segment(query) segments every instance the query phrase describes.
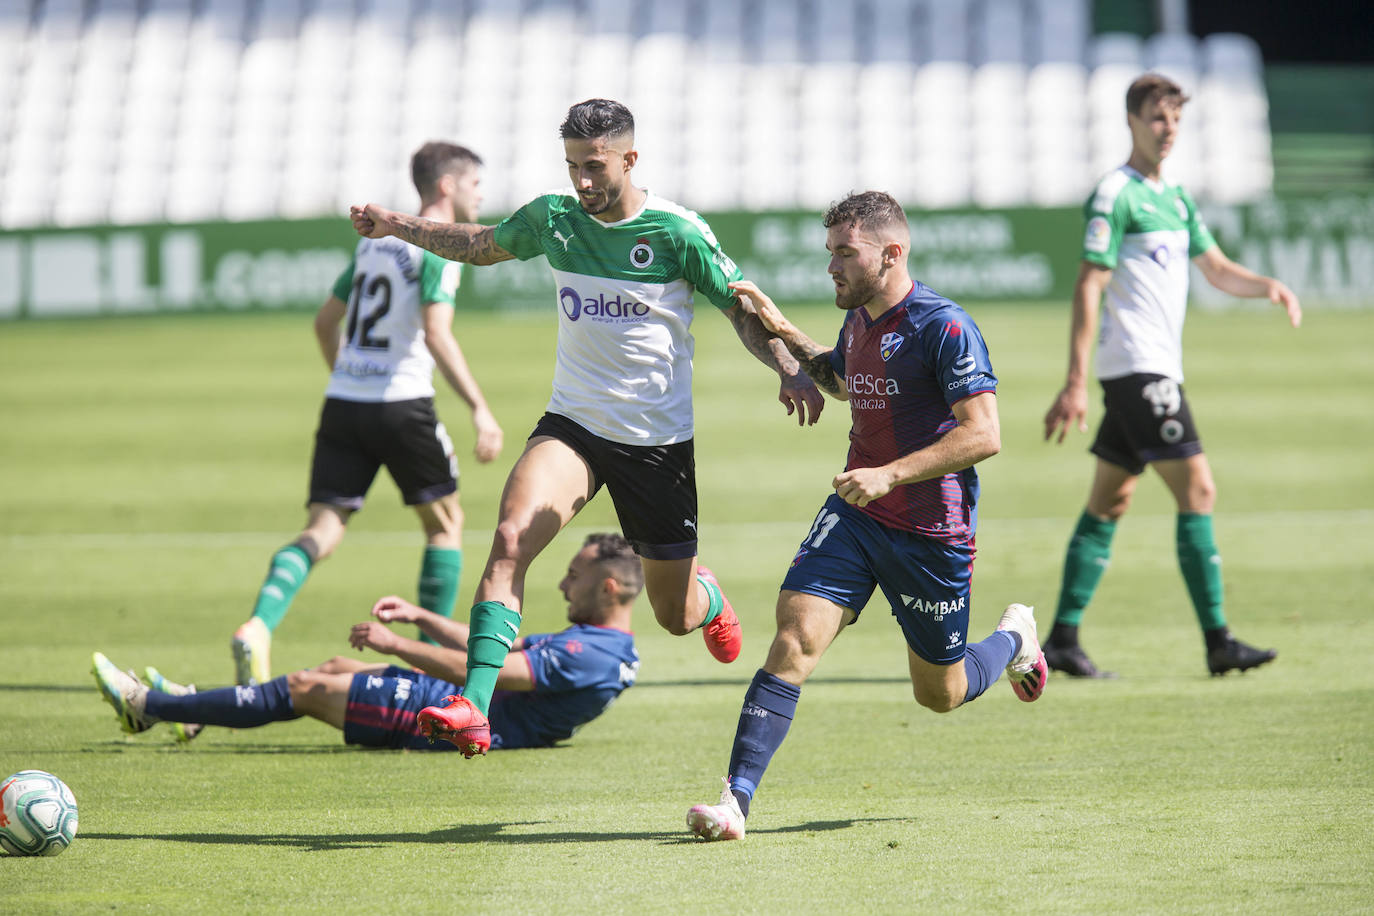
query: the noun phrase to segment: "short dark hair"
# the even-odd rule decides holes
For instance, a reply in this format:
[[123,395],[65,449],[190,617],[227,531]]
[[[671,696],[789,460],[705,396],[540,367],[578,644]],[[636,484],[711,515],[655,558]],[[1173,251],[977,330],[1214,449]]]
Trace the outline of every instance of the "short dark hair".
[[421,146],[413,155],[411,161],[412,182],[423,198],[436,186],[440,178],[448,174],[460,174],[470,168],[480,167],[483,161],[476,153],[461,145],[443,141],[430,141]]
[[1126,93],[1126,109],[1128,113],[1139,116],[1144,106],[1151,101],[1181,106],[1190,99],[1178,84],[1159,73],[1150,72],[1139,77],[1132,82]]
[[587,536],[582,547],[596,546],[596,562],[604,566],[628,594],[631,599],[639,594],[644,584],[642,565],[638,556],[630,544],[622,535],[615,533],[594,533]]
[[901,206],[892,196],[884,192],[871,190],[860,193],[852,193],[844,199],[832,205],[824,216],[823,223],[826,229],[837,225],[849,225],[875,229],[890,226],[908,227],[906,216]]
[[633,115],[627,107],[613,100],[594,98],[572,105],[560,127],[560,134],[563,139],[593,139],[626,136],[633,137],[635,125]]

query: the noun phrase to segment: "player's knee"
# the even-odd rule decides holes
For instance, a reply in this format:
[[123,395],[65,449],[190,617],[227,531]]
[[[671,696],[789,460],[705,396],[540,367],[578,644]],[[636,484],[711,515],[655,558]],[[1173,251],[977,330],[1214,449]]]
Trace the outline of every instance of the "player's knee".
[[697,627],[688,624],[687,607],[684,596],[659,594],[650,590],[648,597],[656,619],[663,628],[672,635],[677,636],[686,635]]
[[963,698],[943,688],[932,688],[913,684],[913,695],[918,705],[937,713],[944,713],[952,711],[962,704]]
[[499,523],[494,533],[491,556],[492,561],[514,562],[519,563],[523,558],[522,544],[528,528],[525,524],[514,520],[504,520]]
[[[312,670],[319,673],[336,673],[347,670],[349,660],[342,656],[335,656],[316,666]],[[288,685],[290,682],[290,676],[288,676]]]
[[1190,487],[1189,494],[1191,511],[1201,514],[1211,514],[1215,506],[1217,495],[1216,486],[1211,479],[1194,482]]
[[291,672],[286,676],[288,689],[294,698],[322,689],[323,683],[319,675],[327,672],[322,669],[331,662],[337,662],[338,656],[316,669],[309,669]]

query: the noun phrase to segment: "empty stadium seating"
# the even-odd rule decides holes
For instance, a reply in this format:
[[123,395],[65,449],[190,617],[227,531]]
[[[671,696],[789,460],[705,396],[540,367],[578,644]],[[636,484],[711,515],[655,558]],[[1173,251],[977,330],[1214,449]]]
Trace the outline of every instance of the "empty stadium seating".
[[334,215],[363,198],[414,206],[404,160],[424,140],[443,136],[470,144],[488,161],[485,210],[503,213],[537,192],[566,182],[555,131],[568,103],[595,95],[624,99],[638,115],[641,182],[701,210],[818,207],[853,188],[882,187],[915,206],[1077,205],[1099,174],[1121,162],[1128,148],[1123,109],[1124,86],[1146,67],[1170,74],[1192,95],[1184,133],[1166,168],[1201,198],[1243,202],[1268,193],[1273,173],[1261,56],[1254,42],[1241,35],[1091,35],[1091,0],[229,0],[0,0],[0,227]]

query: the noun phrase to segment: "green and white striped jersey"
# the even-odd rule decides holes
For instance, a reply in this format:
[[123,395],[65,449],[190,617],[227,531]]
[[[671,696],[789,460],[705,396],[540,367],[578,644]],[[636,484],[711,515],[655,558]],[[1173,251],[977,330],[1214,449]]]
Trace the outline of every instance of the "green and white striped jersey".
[[1096,359],[1096,376],[1103,380],[1138,373],[1158,373],[1182,383],[1182,333],[1187,301],[1190,259],[1216,245],[1190,196],[1179,186],[1148,179],[1124,164],[1103,178],[1085,206],[1086,228],[1081,259],[1115,271],[1105,293]]
[[390,402],[434,396],[433,373],[436,364],[425,342],[422,311],[429,303],[454,303],[460,265],[399,239],[389,237],[381,239],[359,239],[353,258],[337,280],[332,293],[347,304],[346,320],[339,349],[325,397],[364,402]]
[[694,291],[700,291],[716,308],[727,309],[736,302],[726,284],[741,277],[737,266],[724,254],[708,225],[698,214],[650,193],[640,211],[623,220],[607,224],[585,213],[572,189],[539,195],[495,228],[495,243],[521,260],[545,256],[554,275],[559,321],[556,363],[548,411],[572,419],[597,436],[627,445],[664,445],[691,439],[694,427],[692,396]]

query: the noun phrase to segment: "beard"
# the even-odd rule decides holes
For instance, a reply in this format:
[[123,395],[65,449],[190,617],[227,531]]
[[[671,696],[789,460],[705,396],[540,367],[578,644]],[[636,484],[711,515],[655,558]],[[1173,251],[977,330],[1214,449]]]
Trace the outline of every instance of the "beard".
[[586,214],[594,216],[607,211],[618,202],[621,196],[620,192],[607,188],[600,191],[599,203],[591,205],[579,194],[579,203]]
[[838,308],[848,311],[862,307],[869,301],[875,298],[880,290],[880,279],[877,271],[864,276],[846,281],[843,289],[836,291],[835,303]]

